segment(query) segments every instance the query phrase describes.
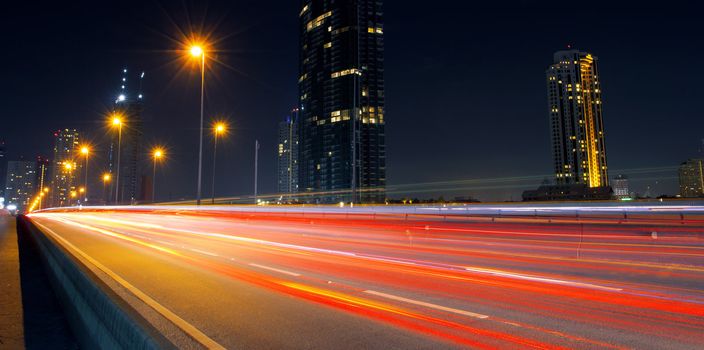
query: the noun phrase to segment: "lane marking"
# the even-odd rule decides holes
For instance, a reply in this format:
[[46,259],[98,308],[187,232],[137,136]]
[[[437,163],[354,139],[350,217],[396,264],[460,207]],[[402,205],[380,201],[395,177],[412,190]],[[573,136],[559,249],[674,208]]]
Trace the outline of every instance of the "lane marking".
[[489,316],[481,314],[458,309],[452,308],[430,303],[424,302],[384,293],[371,290],[365,290],[364,293],[382,297],[389,299],[408,303],[431,308],[463,315],[471,317],[480,319],[484,319],[489,318]]
[[34,221],[32,222],[41,228],[43,232],[48,233],[67,248],[69,248],[74,251],[97,268],[106,274],[135,296],[178,327],[189,336],[209,349],[227,349],[206,335],[194,326],[183,319],[131,284],[104,265],[97,261],[68,241],[47,227]]
[[620,288],[610,287],[587,283],[569,281],[550,278],[540,277],[507,272],[499,270],[473,267],[465,267],[464,269],[467,271],[498,276],[519,279],[540,282],[563,285],[577,287],[589,288],[594,289],[617,292],[624,291]]
[[277,272],[288,275],[297,277],[301,276],[301,274],[284,270],[267,266],[254,263],[249,263],[248,265],[259,268],[272,271]]
[[193,248],[189,249],[190,250],[194,252],[195,252],[211,256],[215,257],[219,257],[219,255],[217,254],[206,251],[201,250]]

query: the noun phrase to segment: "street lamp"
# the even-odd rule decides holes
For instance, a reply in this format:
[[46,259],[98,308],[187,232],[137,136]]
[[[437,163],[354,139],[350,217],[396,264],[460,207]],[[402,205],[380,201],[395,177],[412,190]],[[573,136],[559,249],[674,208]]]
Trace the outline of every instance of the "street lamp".
[[163,149],[159,148],[155,148],[152,153],[153,159],[153,176],[152,181],[153,179],[152,188],[152,203],[156,202],[155,201],[155,198],[156,170],[157,161],[161,159],[164,155],[164,153]]
[[205,51],[201,45],[196,44],[191,46],[189,50],[190,55],[196,58],[200,58],[201,82],[200,111],[200,126],[199,147],[199,151],[197,189],[196,204],[201,205],[201,195],[202,173],[203,142],[203,137],[204,129],[203,131],[204,115],[204,95],[205,73]]
[[118,128],[118,138],[117,161],[116,173],[115,186],[115,204],[119,204],[119,196],[118,198],[119,190],[120,169],[121,151],[121,140],[123,121],[120,114],[114,113],[111,120],[112,126]]
[[[85,174],[84,184],[84,188],[87,189],[88,175],[88,157],[90,152],[90,148],[87,146],[82,146],[80,150],[80,153],[85,156],[84,160]],[[84,203],[87,202],[87,191],[83,191],[85,192],[84,201]]]
[[213,158],[211,193],[212,197],[211,204],[215,204],[215,177],[217,146],[218,137],[222,134],[225,134],[227,131],[227,125],[223,122],[216,122],[213,126],[214,141]]

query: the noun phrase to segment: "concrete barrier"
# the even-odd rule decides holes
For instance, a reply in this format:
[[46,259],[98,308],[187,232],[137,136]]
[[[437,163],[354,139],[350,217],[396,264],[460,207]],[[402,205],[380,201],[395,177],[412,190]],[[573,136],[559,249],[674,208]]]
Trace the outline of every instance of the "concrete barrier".
[[136,311],[118,296],[91,271],[54,240],[36,228],[28,218],[20,215],[17,219],[18,234],[27,236],[31,242],[37,246],[51,285],[60,302],[69,323],[81,348],[88,349],[175,349],[176,347],[163,336]]

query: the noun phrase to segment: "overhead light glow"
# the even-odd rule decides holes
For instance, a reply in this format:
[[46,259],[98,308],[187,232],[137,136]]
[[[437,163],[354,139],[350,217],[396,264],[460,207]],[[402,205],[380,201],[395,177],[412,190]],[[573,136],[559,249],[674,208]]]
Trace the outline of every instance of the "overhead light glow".
[[192,56],[199,57],[203,55],[203,49],[199,46],[196,45],[191,47],[190,52]]

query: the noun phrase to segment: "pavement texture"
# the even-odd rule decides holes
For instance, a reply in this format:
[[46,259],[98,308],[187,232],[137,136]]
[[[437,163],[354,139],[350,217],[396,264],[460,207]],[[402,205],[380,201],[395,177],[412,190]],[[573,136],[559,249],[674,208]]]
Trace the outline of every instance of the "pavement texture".
[[0,212],[0,280],[2,284],[0,291],[0,349],[78,349],[68,324],[46,276],[37,251],[31,242],[23,234],[18,235],[16,227],[16,219],[4,212]]
[[323,215],[315,216],[251,213],[203,213],[195,211],[85,211],[31,214],[30,218],[37,227],[120,283],[119,287],[149,303],[164,316],[160,322],[174,324],[174,315],[209,341],[225,348],[272,349],[419,349],[473,348],[686,349],[704,348],[704,221],[653,217],[632,221],[606,215],[595,219],[531,218],[496,220],[485,218],[448,220],[431,216],[415,219]]
[[2,286],[0,289],[0,348],[15,349],[20,349],[24,348],[24,334],[19,266],[19,255],[14,217],[9,216],[8,212],[0,211],[0,283]]

